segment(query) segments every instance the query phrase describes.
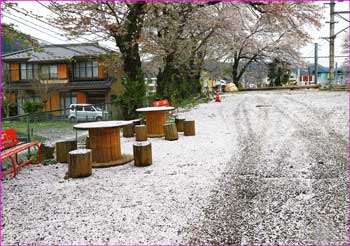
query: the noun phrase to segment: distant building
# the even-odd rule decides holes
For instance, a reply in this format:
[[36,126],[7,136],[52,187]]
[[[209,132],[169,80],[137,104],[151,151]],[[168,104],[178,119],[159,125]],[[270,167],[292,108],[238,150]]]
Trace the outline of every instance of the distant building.
[[[306,69],[300,69],[299,72],[296,68],[292,69],[291,76],[290,80],[293,81],[295,80],[296,84],[301,85],[315,84],[315,69],[314,64],[310,64]],[[346,84],[346,78],[349,78],[349,72],[347,71],[342,67],[338,67],[335,71],[334,78],[334,84]],[[317,84],[328,84],[329,82],[329,71],[328,67],[325,67],[321,65],[318,65]]]
[[157,85],[157,78],[147,78],[145,79],[146,87],[146,93],[147,97],[149,95],[154,95],[156,93]]
[[80,44],[70,44],[48,45],[41,46],[39,49],[30,49],[22,50],[7,54],[2,56],[3,68],[3,91],[17,106],[17,114],[23,114],[23,105],[25,101],[41,101],[40,94],[34,85],[45,85],[50,86],[49,95],[48,100],[44,102],[44,111],[63,109],[74,103],[80,103],[103,104],[111,101],[111,96],[117,94],[114,91],[116,79],[104,71],[102,64],[105,55],[110,53],[111,51],[100,46],[96,43],[84,43]]

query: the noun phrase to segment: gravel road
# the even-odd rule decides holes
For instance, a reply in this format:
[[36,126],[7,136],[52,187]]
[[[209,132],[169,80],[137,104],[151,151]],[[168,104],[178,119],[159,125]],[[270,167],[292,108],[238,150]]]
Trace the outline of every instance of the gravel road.
[[209,203],[205,210],[205,215],[193,224],[190,230],[191,243],[232,243],[236,244],[269,243],[289,244],[293,243],[312,244],[348,242],[347,225],[348,183],[347,166],[348,126],[347,121],[348,99],[345,93],[277,92],[267,93],[242,94],[238,97],[227,97],[221,108],[226,124],[238,132],[239,146],[240,152],[230,160],[216,188],[212,192]]
[[[180,134],[180,140],[168,142],[163,139],[152,139],[153,165],[145,168],[136,168],[131,164],[103,169],[95,169],[89,178],[63,180],[64,175],[67,170],[66,164],[30,167],[24,168],[17,177],[3,180],[2,243],[81,244],[110,244],[141,243],[145,244],[194,243],[198,244],[221,243],[248,244],[257,243],[289,244],[293,243],[310,244],[343,243],[349,242],[347,230],[348,198],[347,194],[349,179],[347,171],[348,149],[348,94],[344,92],[319,92],[305,91],[246,92],[223,96],[222,103],[201,104],[183,115],[196,120],[196,137],[186,137]],[[122,138],[123,153],[132,153],[132,145],[136,140]]]

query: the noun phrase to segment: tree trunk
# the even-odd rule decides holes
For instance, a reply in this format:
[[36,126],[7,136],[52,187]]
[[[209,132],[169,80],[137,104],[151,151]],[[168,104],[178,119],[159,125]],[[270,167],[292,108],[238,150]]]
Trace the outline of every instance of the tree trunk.
[[147,166],[152,164],[152,147],[150,142],[138,142],[133,145],[134,162],[135,166]]
[[235,84],[238,89],[242,88],[242,85],[239,80],[240,80],[239,72],[238,70],[239,60],[237,59],[235,59],[233,64],[232,67],[232,80],[234,84]]
[[135,110],[143,105],[143,100],[146,92],[144,82],[144,76],[142,70],[141,61],[139,51],[139,41],[144,21],[144,19],[146,4],[145,2],[138,2],[132,4],[129,12],[126,18],[127,20],[122,28],[124,29],[121,35],[117,34],[115,37],[116,43],[122,55],[123,59],[123,69],[126,75],[125,83],[128,83],[132,85],[124,85],[126,91],[130,91],[133,88],[137,88],[138,96],[134,95],[133,99],[128,95],[126,100],[128,100],[127,105],[123,105],[123,110],[124,118],[127,119],[134,118]]
[[90,176],[92,172],[92,157],[91,150],[89,149],[78,149],[69,152],[68,176],[69,177],[73,178],[86,177]]

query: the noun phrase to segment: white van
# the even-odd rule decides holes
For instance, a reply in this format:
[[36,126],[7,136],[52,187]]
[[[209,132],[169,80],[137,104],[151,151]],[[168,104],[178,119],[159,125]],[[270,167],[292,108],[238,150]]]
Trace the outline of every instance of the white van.
[[72,122],[81,121],[101,121],[103,118],[103,114],[107,114],[109,112],[105,111],[104,111],[100,108],[91,104],[71,104],[70,106],[68,119]]

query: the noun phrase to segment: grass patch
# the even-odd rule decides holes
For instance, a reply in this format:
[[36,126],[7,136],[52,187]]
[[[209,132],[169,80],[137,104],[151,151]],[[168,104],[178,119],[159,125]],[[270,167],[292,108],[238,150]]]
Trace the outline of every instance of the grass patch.
[[[32,122],[29,124],[29,128],[32,129],[48,128],[65,129],[72,129],[72,123],[65,121],[48,121],[44,122]],[[27,123],[25,122],[2,122],[2,129],[4,130],[10,128],[14,128],[18,137],[25,138],[28,136],[27,129]],[[46,140],[46,138],[42,136],[35,135],[31,135],[31,141],[38,141],[42,142]]]
[[[32,128],[72,128],[72,123],[71,123],[67,121],[48,121],[44,122],[30,122],[29,127]],[[26,130],[27,128],[27,124],[24,120],[24,122],[3,122],[2,124],[2,128],[5,129],[10,128],[14,128],[20,130]]]
[[177,107],[186,108],[190,108],[202,103],[206,103],[210,101],[211,99],[208,97],[204,97],[200,98],[193,98],[189,99],[177,100],[172,103],[173,106]]

